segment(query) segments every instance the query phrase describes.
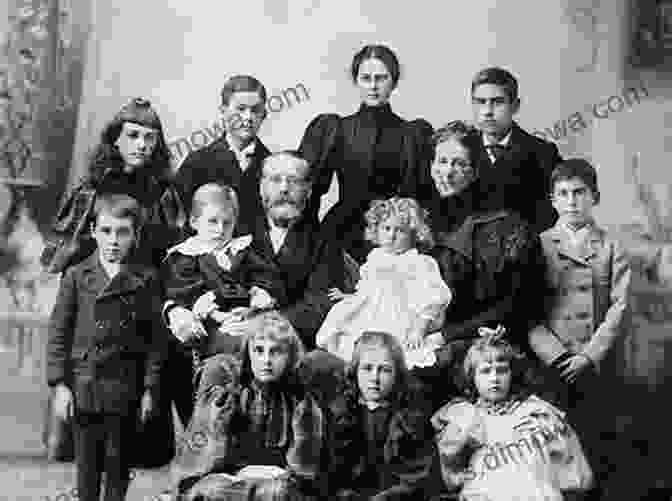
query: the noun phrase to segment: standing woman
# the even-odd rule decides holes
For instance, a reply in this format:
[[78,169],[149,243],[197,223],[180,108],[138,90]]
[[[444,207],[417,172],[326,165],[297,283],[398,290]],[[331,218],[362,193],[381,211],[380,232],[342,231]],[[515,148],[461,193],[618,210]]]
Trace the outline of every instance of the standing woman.
[[[141,230],[135,250],[138,262],[158,267],[167,249],[181,239],[185,214],[176,191],[170,180],[170,157],[159,116],[148,100],[136,97],[121,108],[102,130],[99,144],[94,148],[85,177],[64,199],[59,209],[41,258],[42,263],[48,272],[60,273],[91,255],[96,246],[91,230],[96,199],[103,194],[126,194],[136,199],[145,211],[145,224]],[[191,363],[189,355],[180,352],[179,342],[165,330],[169,342],[169,359],[162,369],[161,384],[172,391],[164,393],[157,404],[158,414],[145,426],[141,439],[159,443],[161,447],[137,450],[134,459],[137,466],[151,467],[166,464],[172,458],[172,418],[170,399],[174,400],[181,419],[186,423],[193,408],[193,392],[191,380]],[[48,437],[53,431],[49,424],[44,432]]]
[[333,114],[318,115],[307,127],[299,149],[314,167],[315,181],[309,210],[316,219],[321,196],[328,191],[334,171],[339,183],[339,200],[326,214],[321,224],[323,235],[330,240],[342,242],[344,249],[362,264],[372,247],[364,239],[364,214],[373,199],[389,199],[393,196],[409,197],[424,200],[432,188],[428,173],[432,154],[431,142],[432,126],[424,120],[406,121],[392,111],[388,100],[400,81],[400,65],[397,57],[391,49],[383,45],[366,45],[354,56],[350,70],[352,80],[360,92],[361,104],[357,113],[343,118]]

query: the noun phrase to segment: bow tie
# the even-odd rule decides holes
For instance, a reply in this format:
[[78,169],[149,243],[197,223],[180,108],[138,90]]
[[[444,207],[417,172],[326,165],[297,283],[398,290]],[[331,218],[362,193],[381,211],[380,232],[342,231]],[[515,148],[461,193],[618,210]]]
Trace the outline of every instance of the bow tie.
[[497,143],[485,146],[486,148],[491,155],[495,158],[495,161],[500,159],[508,149],[508,146]]

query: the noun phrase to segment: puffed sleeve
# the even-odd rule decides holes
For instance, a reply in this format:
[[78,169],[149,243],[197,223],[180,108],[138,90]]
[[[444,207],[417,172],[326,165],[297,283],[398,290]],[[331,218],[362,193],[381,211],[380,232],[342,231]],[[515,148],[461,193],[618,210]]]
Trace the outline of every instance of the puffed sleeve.
[[430,322],[431,327],[438,328],[441,326],[445,311],[452,299],[452,292],[442,277],[437,262],[432,257],[424,255],[418,255],[418,259],[414,263],[413,270],[414,280],[408,281],[410,288],[408,296],[411,302],[411,309],[416,312],[419,317]]
[[308,160],[311,166],[312,189],[310,199],[305,210],[307,216],[317,221],[322,197],[329,189],[334,172],[338,169],[340,164],[337,152],[341,126],[341,118],[335,114],[320,114],[310,122],[305,131],[298,150],[301,155]]
[[291,422],[293,441],[286,454],[287,465],[294,474],[301,478],[315,480],[320,472],[322,456],[325,444],[326,424],[322,410],[307,391],[294,410]]
[[434,154],[434,150],[431,139],[434,132],[432,125],[424,119],[417,119],[406,123],[406,133],[409,137],[408,151],[405,152],[409,162],[400,186],[398,195],[415,198],[422,203],[429,201],[432,193],[433,183],[431,178],[430,169]]
[[458,400],[447,404],[434,414],[431,420],[435,433],[435,440],[439,453],[441,473],[447,488],[451,491],[460,489],[464,483],[465,475],[469,468],[470,457],[476,448],[477,442],[472,434],[478,426],[478,415],[474,406],[470,403],[462,400]]
[[89,230],[89,225],[96,198],[95,190],[82,182],[64,196],[50,231],[46,236],[45,247],[40,258],[41,263],[49,273],[60,273],[70,266],[76,264],[89,255],[95,248],[95,243]]
[[234,432],[231,428],[231,421],[242,412],[240,406],[241,388],[239,379],[240,363],[232,355],[220,354],[207,359],[202,375],[192,416],[187,428],[181,436],[177,438],[177,452],[171,468],[171,479],[177,491],[183,491],[186,486],[190,485],[203,476],[215,470],[226,471],[234,460],[231,445]]

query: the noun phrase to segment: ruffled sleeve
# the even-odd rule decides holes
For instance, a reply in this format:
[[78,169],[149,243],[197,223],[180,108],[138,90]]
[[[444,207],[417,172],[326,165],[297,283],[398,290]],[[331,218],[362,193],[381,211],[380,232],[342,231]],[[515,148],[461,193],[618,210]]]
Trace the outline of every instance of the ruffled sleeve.
[[411,302],[411,309],[416,312],[418,317],[430,321],[430,330],[436,330],[440,328],[443,322],[445,311],[452,299],[452,292],[442,278],[437,261],[428,255],[417,254],[412,260],[409,267],[409,272],[413,275],[413,279],[408,282],[409,289],[408,296]]
[[471,455],[481,445],[477,439],[480,422],[477,411],[473,404],[463,400],[457,400],[447,404],[434,414],[431,421],[435,431],[435,439],[439,454],[442,477],[448,489],[452,491],[460,489],[464,482],[466,474],[469,469],[469,463]]

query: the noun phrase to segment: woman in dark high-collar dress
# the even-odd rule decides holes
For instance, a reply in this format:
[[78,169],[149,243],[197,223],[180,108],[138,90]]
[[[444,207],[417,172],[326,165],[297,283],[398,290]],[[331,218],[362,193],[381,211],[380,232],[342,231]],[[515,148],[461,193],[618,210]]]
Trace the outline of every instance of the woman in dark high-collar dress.
[[539,238],[532,227],[516,213],[506,208],[489,209],[479,184],[479,172],[474,160],[471,138],[476,131],[462,122],[454,121],[438,130],[434,136],[435,154],[430,172],[436,189],[430,203],[431,223],[435,244],[431,254],[437,260],[443,278],[455,297],[446,311],[446,318],[441,331],[447,343],[436,352],[440,374],[433,397],[436,403],[447,400],[455,390],[449,383],[459,371],[467,349],[478,336],[480,327],[496,328],[501,325],[506,329],[509,341],[523,351],[528,351],[527,333],[543,312],[543,301],[545,290],[543,255]]
[[320,114],[307,127],[299,149],[313,166],[314,181],[312,197],[308,209],[311,217],[317,218],[321,196],[326,193],[335,171],[339,185],[339,200],[327,213],[321,223],[321,233],[328,239],[342,243],[344,249],[361,264],[372,247],[363,239],[364,221],[363,215],[372,200],[389,198],[394,195],[412,197],[421,200],[428,197],[431,190],[429,171],[432,153],[431,144],[432,126],[424,120],[406,121],[393,112],[388,101],[400,79],[400,64],[393,51],[384,45],[366,45],[354,56],[350,70],[351,76],[361,95],[361,105],[356,113],[342,118],[334,114]]

